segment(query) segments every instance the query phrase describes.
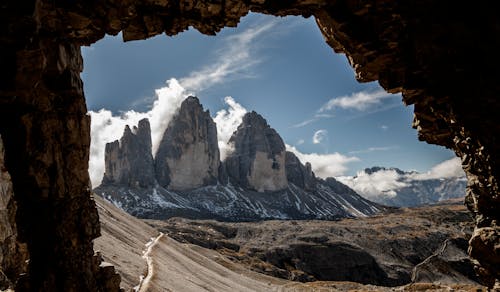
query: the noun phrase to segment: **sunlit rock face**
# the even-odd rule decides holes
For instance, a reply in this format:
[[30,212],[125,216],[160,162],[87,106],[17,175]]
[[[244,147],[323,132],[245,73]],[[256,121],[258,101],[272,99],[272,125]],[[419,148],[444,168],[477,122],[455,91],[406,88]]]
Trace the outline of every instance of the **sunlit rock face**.
[[132,187],[147,187],[154,184],[154,174],[153,159],[151,151],[152,146],[150,125],[148,119],[144,119],[139,122],[137,127],[134,126],[132,131],[128,125],[125,128],[124,133],[120,140],[117,140],[111,143],[106,144],[105,153],[105,173],[103,179],[103,184],[111,184],[115,183]]
[[288,186],[285,167],[285,146],[281,138],[277,132],[269,126],[264,118],[255,112],[251,112],[246,114],[238,128],[233,134],[229,142],[234,147],[234,151],[225,160],[226,167],[230,182],[233,182],[243,187],[256,190],[260,192],[282,190]]
[[188,190],[203,186],[217,184],[218,175],[220,160],[220,156],[217,139],[217,131],[216,126],[211,117],[209,111],[204,111],[197,97],[189,97],[182,103],[178,112],[170,122],[159,145],[155,158],[156,177],[159,184],[164,187],[173,190]]

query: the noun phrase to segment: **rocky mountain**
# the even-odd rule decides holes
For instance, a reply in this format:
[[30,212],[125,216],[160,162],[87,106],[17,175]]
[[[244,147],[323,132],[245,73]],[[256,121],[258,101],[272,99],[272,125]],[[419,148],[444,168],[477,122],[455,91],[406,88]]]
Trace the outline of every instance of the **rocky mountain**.
[[428,204],[434,204],[445,200],[464,197],[467,181],[465,177],[433,178],[414,171],[404,171],[397,168],[373,167],[360,172],[355,177],[343,177],[337,178],[341,181],[369,200],[390,206],[407,207],[418,206]]
[[[250,221],[266,219],[337,219],[347,217],[369,216],[377,213],[384,208],[365,199],[348,187],[332,178],[325,180],[317,179],[312,171],[310,163],[302,164],[294,154],[286,151],[283,141],[277,132],[269,126],[264,118],[255,112],[247,113],[229,141],[234,150],[221,163],[217,140],[216,125],[195,97],[189,97],[182,104],[177,115],[170,121],[153,161],[151,153],[151,139],[147,121],[142,121],[137,129],[131,130],[127,126],[121,140],[110,143],[106,146],[106,171],[101,185],[93,191],[130,213],[139,217],[162,219],[178,216],[193,218],[211,218],[229,221]],[[141,145],[139,139],[146,141]]]
[[283,141],[276,131],[269,126],[263,117],[253,111],[244,116],[242,122],[229,140],[230,144],[234,144],[234,150],[226,159],[225,163],[228,176],[231,180],[236,182],[241,186],[248,189],[256,190],[260,192],[267,191],[276,191],[285,189],[288,185],[285,167],[285,145]]
[[207,185],[217,184],[220,157],[217,139],[217,131],[215,123],[210,116],[209,112],[204,110],[199,102],[198,98],[190,96],[184,101],[175,117],[173,118],[165,132],[159,146],[155,159],[156,178],[160,186],[173,190],[187,190]]
[[142,119],[137,126],[132,129],[127,125],[121,139],[107,144],[105,150],[105,171],[103,179],[103,184],[118,184],[130,187],[147,187],[155,183],[154,176],[153,159],[151,149],[152,149],[151,132],[149,121],[146,119]]

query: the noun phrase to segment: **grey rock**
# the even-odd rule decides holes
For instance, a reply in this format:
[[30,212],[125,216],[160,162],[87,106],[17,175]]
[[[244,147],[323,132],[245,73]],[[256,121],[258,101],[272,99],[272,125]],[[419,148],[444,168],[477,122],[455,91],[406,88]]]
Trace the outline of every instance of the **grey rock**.
[[304,166],[299,160],[294,153],[287,151],[285,158],[285,166],[286,170],[287,180],[297,186],[306,190],[314,190],[316,183],[316,178],[312,170],[311,165],[308,161]]
[[134,127],[132,131],[128,125],[125,128],[122,138],[111,143],[106,143],[105,154],[105,172],[102,184],[115,184],[126,185],[132,187],[147,187],[155,184],[152,152],[151,131],[149,122],[146,118],[138,122],[138,127]]
[[190,96],[182,103],[178,113],[170,122],[164,134],[155,157],[155,163],[156,177],[159,184],[163,187],[173,190],[186,190],[208,185],[217,184],[220,161],[220,156],[217,139],[217,131],[215,123],[210,116],[209,111],[204,111],[198,99],[198,98]]
[[234,147],[234,151],[226,158],[225,162],[228,175],[231,182],[245,188],[256,190],[260,192],[267,191],[275,191],[285,189],[288,185],[286,176],[285,165],[285,146],[282,139],[277,132],[268,125],[266,120],[256,112],[252,111],[244,116],[242,122],[232,136],[229,141]]

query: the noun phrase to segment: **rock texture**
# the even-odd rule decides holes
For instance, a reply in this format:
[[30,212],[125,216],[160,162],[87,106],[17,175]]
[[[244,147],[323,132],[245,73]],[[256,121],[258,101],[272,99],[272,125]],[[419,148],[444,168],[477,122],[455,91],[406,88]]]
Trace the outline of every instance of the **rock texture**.
[[217,131],[215,123],[212,119],[209,112],[203,110],[202,106],[199,102],[198,98],[191,96],[184,100],[177,114],[170,122],[164,134],[155,157],[155,163],[156,177],[159,184],[164,187],[173,190],[186,190],[208,185],[217,184],[220,161],[220,156],[217,139]]
[[29,258],[26,250],[26,245],[19,242],[17,236],[17,228],[15,219],[17,208],[13,192],[11,178],[5,167],[3,142],[0,135],[0,290],[4,291],[10,288],[15,288],[15,285],[21,277],[21,274],[26,272],[27,268],[26,260]]
[[241,263],[258,272],[295,281],[349,281],[384,286],[396,286],[420,282],[437,282],[447,284],[463,283],[477,285],[479,278],[475,275],[473,262],[467,255],[467,241],[473,232],[473,220],[461,202],[444,205],[394,210],[378,216],[336,221],[269,221],[254,223],[226,223],[214,221],[197,221],[175,218],[164,221],[146,220],[153,226],[179,241],[191,243],[214,249],[227,256],[234,261]]
[[132,131],[128,125],[125,128],[122,138],[111,143],[106,144],[105,153],[105,171],[103,179],[103,183],[110,184],[115,184],[126,185],[132,187],[147,187],[155,184],[154,175],[154,166],[152,154],[152,146],[150,125],[147,119],[140,120],[137,127],[134,127]]
[[234,146],[234,151],[228,155],[225,161],[226,169],[230,182],[246,188],[252,189],[259,192],[283,190],[287,187],[287,179],[285,165],[285,160],[286,152],[284,143],[278,133],[268,125],[266,119],[253,111],[244,115],[241,123],[228,142]]
[[[30,252],[31,289],[98,290],[92,267],[92,241],[99,233],[97,214],[88,190],[89,125],[80,77],[82,66],[79,46],[94,43],[106,34],[116,35],[122,30],[124,40],[144,39],[162,33],[173,36],[191,26],[205,34],[214,34],[223,27],[237,25],[239,19],[250,11],[282,16],[289,15],[315,16],[319,27],[327,42],[336,52],[345,53],[360,82],[377,81],[389,92],[402,92],[405,104],[414,104],[414,127],[419,131],[419,139],[453,149],[460,156],[468,178],[467,205],[475,216],[477,228],[470,242],[470,253],[479,263],[478,271],[492,288],[496,281],[500,287],[499,250],[500,245],[499,178],[500,130],[497,117],[500,107],[497,97],[500,87],[496,61],[500,44],[500,22],[494,2],[480,3],[423,0],[382,2],[341,0],[337,1],[226,1],[222,2],[200,1],[59,1],[36,0],[22,3],[16,0],[6,0],[1,4],[0,49],[0,133],[4,140],[7,167],[11,175],[20,215],[17,221],[20,237],[26,240]],[[483,61],[471,57],[471,53],[481,57]]]
[[[150,291],[174,291],[197,292],[204,290],[223,292],[244,291],[284,291],[294,292],[303,291],[385,291],[389,292],[400,291],[487,291],[485,287],[473,283],[467,278],[454,273],[450,275],[453,281],[440,284],[434,283],[413,283],[400,287],[387,287],[368,285],[351,282],[338,282],[328,281],[302,282],[292,281],[263,274],[255,264],[261,261],[250,263],[244,261],[245,249],[240,253],[230,252],[238,246],[222,238],[238,238],[241,228],[226,226],[216,222],[201,222],[182,220],[170,220],[167,227],[160,225],[161,229],[170,232],[158,238],[159,231],[140,220],[126,213],[100,198],[96,197],[102,229],[102,236],[96,240],[96,249],[101,250],[106,260],[114,264],[122,277],[122,286],[127,292],[139,283],[137,276],[146,272],[146,260],[143,256],[145,242],[156,242],[149,249],[149,264],[153,266],[153,276],[146,284],[143,280],[141,288]],[[301,237],[312,229],[319,229],[310,221],[293,221],[296,230],[288,230],[299,234],[297,242],[307,242],[317,236]],[[267,246],[265,235],[248,232],[249,241],[260,240]],[[434,275],[438,282],[444,278],[444,274],[439,272]],[[254,224],[240,224],[257,226],[249,231],[259,230],[260,223]],[[327,228],[323,222],[318,222],[319,228]],[[270,274],[272,265],[268,264],[266,273]],[[455,262],[459,257],[455,254],[450,262]],[[281,228],[277,231],[288,233],[287,228]],[[356,269],[355,277],[364,276]],[[348,250],[360,251],[360,248],[353,247]],[[370,259],[357,259],[367,263]],[[447,216],[450,212],[439,212]],[[377,273],[370,270],[367,275]],[[451,255],[448,250],[443,256]],[[315,252],[322,247],[318,244]],[[458,253],[465,257],[463,250]],[[399,232],[395,225],[393,231]],[[182,243],[171,238],[178,238]],[[188,243],[196,241],[196,245]],[[213,250],[221,248],[221,252]],[[254,272],[248,268],[253,266]],[[461,206],[462,214],[465,208]],[[300,270],[295,270],[298,276]],[[314,262],[309,266],[315,267]],[[157,221],[151,224],[157,225]],[[451,284],[458,282],[463,284]],[[283,235],[279,234],[278,239]]]
[[290,182],[303,189],[308,190],[314,190],[316,183],[316,178],[312,170],[311,164],[307,161],[305,165],[303,165],[293,152],[286,151],[285,156],[285,167],[287,179]]

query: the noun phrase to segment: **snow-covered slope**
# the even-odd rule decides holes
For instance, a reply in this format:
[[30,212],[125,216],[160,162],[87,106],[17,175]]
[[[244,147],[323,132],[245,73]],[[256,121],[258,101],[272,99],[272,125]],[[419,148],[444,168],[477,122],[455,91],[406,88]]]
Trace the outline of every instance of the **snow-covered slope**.
[[230,184],[226,185],[207,186],[184,192],[174,192],[158,186],[151,188],[136,188],[106,185],[95,188],[94,192],[131,214],[141,218],[164,219],[177,216],[190,218],[203,219],[211,218],[227,221],[253,221],[265,219],[324,219],[333,220],[348,217],[363,217],[372,215],[379,212],[384,208],[363,198],[345,186],[329,178],[328,182],[319,180],[314,190],[305,190],[291,184],[284,190],[272,192],[257,192],[236,187]]

